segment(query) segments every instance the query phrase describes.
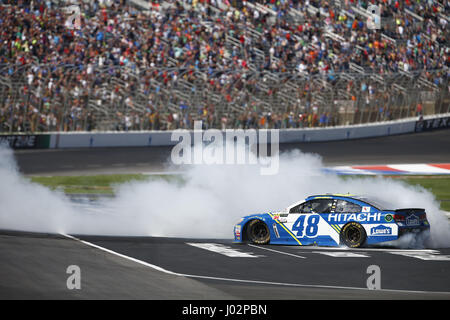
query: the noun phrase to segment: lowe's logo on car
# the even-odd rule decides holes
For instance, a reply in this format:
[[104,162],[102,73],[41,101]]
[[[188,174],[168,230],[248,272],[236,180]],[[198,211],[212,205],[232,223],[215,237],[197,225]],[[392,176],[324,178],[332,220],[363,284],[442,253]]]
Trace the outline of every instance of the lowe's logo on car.
[[418,217],[414,215],[410,215],[410,216],[406,218],[406,225],[411,226],[415,226],[420,224],[419,219]]
[[382,225],[378,225],[380,226],[373,227],[369,230],[371,230],[371,235],[377,236],[378,235],[391,235],[392,233],[392,229],[389,227]]
[[377,212],[373,213],[363,213],[355,214],[357,213],[335,214],[329,214],[328,217],[328,221],[331,222],[344,222],[351,221],[368,222],[372,222],[379,221],[381,217],[381,213]]

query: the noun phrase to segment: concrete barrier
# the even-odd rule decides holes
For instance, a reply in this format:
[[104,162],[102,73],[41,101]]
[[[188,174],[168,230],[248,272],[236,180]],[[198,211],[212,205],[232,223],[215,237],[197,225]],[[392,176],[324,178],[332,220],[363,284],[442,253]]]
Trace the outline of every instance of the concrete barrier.
[[[345,140],[394,135],[446,128],[450,128],[450,114],[427,116],[422,119],[416,117],[393,121],[380,122],[367,124],[320,128],[284,129],[279,129],[279,139],[280,143],[288,143],[311,142]],[[34,141],[43,141],[47,143],[36,143],[30,144],[30,148],[82,148],[111,147],[135,147],[158,146],[171,146],[177,144],[179,141],[172,141],[171,136],[173,131],[130,131],[128,132],[59,132],[42,134],[24,135],[0,135],[0,140],[9,141],[13,148],[18,146],[22,148],[27,147],[28,144],[20,143],[20,136],[32,136]]]
[[171,142],[171,131],[147,131],[143,132],[87,132],[65,133],[60,133],[52,134],[51,136],[49,148],[70,148],[93,147],[134,147],[157,146],[168,146],[176,144],[176,142]]
[[288,129],[280,130],[280,143],[312,142],[321,141],[325,141],[344,140],[393,135],[414,132],[417,119],[406,121],[392,121],[381,123],[347,126],[320,128],[296,129]]

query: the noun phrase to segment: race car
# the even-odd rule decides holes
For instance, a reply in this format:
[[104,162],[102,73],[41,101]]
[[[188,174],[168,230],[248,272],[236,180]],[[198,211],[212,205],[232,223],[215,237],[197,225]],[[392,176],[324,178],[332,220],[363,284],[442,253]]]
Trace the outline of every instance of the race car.
[[401,236],[407,233],[421,234],[425,237],[429,235],[430,225],[427,219],[425,209],[415,208],[395,209],[392,204],[362,196],[343,194],[326,194],[311,196],[290,206],[282,212],[270,212],[245,216],[234,226],[234,243],[250,242],[256,244],[310,245],[327,246],[345,246],[353,248],[396,240]]

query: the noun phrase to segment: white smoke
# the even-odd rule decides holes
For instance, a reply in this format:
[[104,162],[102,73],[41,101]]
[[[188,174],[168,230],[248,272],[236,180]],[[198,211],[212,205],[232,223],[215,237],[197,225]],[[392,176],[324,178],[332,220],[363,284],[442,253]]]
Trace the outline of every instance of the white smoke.
[[0,229],[21,230],[25,231],[48,232],[58,233],[63,231],[68,216],[76,214],[75,212],[71,212],[67,201],[61,193],[53,192],[46,188],[36,184],[32,184],[26,179],[22,177],[19,173],[11,150],[3,145],[0,145]]
[[[281,210],[291,204],[312,194],[333,193],[352,193],[370,195],[396,203],[400,207],[409,208],[414,207],[425,208],[431,225],[432,247],[450,247],[450,230],[448,221],[432,194],[423,188],[411,186],[403,182],[379,177],[373,178],[349,178],[344,180],[335,175],[321,173],[322,163],[320,157],[310,154],[304,154],[297,150],[280,155],[279,173],[275,175],[261,175],[258,165],[193,165],[188,168],[182,182],[155,180],[128,183],[117,187],[115,198],[102,200],[95,210],[82,210],[76,206],[60,192],[51,191],[44,187],[30,182],[19,174],[15,164],[12,151],[4,147],[0,147],[0,229],[56,233],[110,235],[159,236],[195,238],[231,238],[234,224],[243,216],[254,213]],[[410,246],[409,242],[399,242],[400,246]]]

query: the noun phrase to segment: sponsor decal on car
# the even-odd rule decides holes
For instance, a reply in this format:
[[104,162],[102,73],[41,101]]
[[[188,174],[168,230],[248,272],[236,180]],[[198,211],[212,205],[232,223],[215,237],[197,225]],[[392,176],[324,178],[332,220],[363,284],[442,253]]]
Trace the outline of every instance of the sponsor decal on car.
[[368,222],[375,222],[380,221],[381,215],[381,213],[377,212],[373,213],[358,213],[360,214],[352,213],[339,214],[337,213],[328,215],[328,221],[331,222],[345,222],[349,221]]
[[285,217],[283,217],[279,214],[274,214],[273,217],[273,219],[281,223],[285,223],[287,222],[287,218]]
[[371,233],[372,236],[383,235],[391,235],[392,233],[392,229],[389,227],[382,225],[378,225],[380,226],[373,227],[370,229]]
[[273,224],[273,229],[275,234],[277,238],[281,238],[280,237],[277,226],[276,227],[276,223]]
[[235,231],[234,229],[236,237],[239,239],[241,234],[241,227],[240,225],[236,225],[235,227]]
[[419,218],[415,215],[414,214],[409,216],[406,219],[406,225],[409,226],[416,226],[420,224]]

